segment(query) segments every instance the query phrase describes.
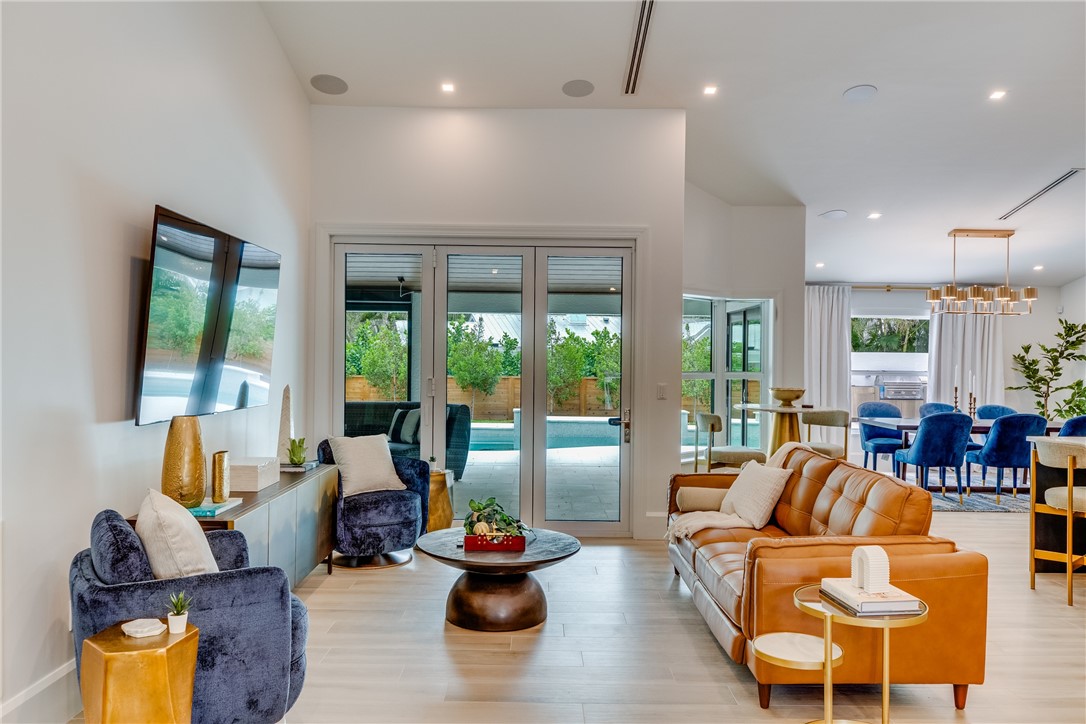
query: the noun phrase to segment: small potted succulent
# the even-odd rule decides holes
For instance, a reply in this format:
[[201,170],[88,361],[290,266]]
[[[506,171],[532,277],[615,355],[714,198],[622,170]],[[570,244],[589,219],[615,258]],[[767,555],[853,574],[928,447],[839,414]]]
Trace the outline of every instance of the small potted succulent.
[[470,515],[465,518],[464,526],[465,530],[464,547],[465,551],[478,550],[510,551],[525,551],[525,538],[526,526],[519,520],[507,514],[493,496],[482,502],[469,500]]
[[306,461],[306,438],[289,438],[288,456],[289,462],[293,465],[303,465]]
[[187,629],[188,612],[193,601],[192,596],[186,596],[182,590],[181,592],[170,595],[170,608],[168,614],[168,625],[170,634],[179,634],[184,633]]

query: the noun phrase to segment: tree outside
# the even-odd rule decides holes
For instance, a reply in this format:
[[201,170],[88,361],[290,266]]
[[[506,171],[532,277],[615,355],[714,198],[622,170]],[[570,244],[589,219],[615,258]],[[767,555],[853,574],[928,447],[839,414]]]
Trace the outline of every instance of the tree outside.
[[620,395],[621,383],[621,336],[606,329],[597,329],[592,332],[592,338],[587,343],[585,353],[585,377],[596,377],[600,391],[599,398],[605,409],[615,409],[621,405]]
[[[682,372],[712,372],[711,349],[711,339],[709,335],[702,335],[695,338],[691,331],[690,323],[684,325],[682,340]],[[682,380],[682,396],[693,400],[695,407],[709,410],[711,406],[712,388],[711,380],[705,379]]]
[[503,365],[503,352],[495,347],[492,338],[484,336],[483,319],[480,315],[473,326],[460,319],[452,321],[449,328],[448,339],[447,370],[461,389],[471,391],[471,412],[473,420],[477,392],[489,396],[493,393],[502,375]]
[[910,319],[879,317],[853,317],[851,323],[852,352],[891,352],[928,353],[929,321],[924,319]]
[[553,412],[555,406],[560,405],[579,391],[580,382],[584,375],[587,342],[568,330],[564,336],[558,331],[554,318],[548,320],[547,367],[547,386],[548,412]]
[[407,398],[407,345],[396,325],[397,321],[406,319],[406,313],[396,312],[349,312],[347,340],[345,347],[345,371],[347,375],[361,375],[386,399],[397,401]]

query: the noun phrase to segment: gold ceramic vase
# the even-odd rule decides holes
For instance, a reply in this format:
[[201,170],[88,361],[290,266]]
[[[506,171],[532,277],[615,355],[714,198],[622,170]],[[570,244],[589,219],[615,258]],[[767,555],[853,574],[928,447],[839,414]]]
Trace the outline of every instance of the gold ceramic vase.
[[198,507],[205,497],[206,479],[206,466],[198,418],[194,416],[175,416],[171,421],[165,445],[162,474],[161,489],[163,494],[176,500],[187,508]]
[[230,489],[228,451],[218,451],[213,454],[212,458],[213,462],[212,467],[212,502],[217,503],[226,502],[229,496]]

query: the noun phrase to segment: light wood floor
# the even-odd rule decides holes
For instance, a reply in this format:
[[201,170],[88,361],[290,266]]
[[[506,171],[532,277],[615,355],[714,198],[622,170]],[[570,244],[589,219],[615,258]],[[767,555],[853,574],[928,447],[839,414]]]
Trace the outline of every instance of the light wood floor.
[[[406,567],[381,572],[337,569],[331,577],[318,568],[297,590],[310,609],[307,679],[301,697],[286,719],[290,722],[590,722],[802,722],[822,717],[821,687],[774,686],[771,709],[759,709],[754,680],[745,666],[734,665],[718,646],[667,559],[664,542],[586,539],[578,555],[538,574],[547,591],[550,617],[541,627],[513,634],[489,634],[461,630],[443,622],[446,593],[459,573],[420,554]],[[936,513],[932,531],[989,556],[991,570],[986,684],[971,687],[966,711],[954,710],[950,686],[893,686],[891,710],[894,722],[1086,722],[1086,575],[1076,576],[1077,607],[1067,608],[1062,574],[1040,575],[1036,592],[1028,588],[1026,514]],[[879,721],[880,692],[877,686],[841,686],[836,689],[834,714],[840,717]]]

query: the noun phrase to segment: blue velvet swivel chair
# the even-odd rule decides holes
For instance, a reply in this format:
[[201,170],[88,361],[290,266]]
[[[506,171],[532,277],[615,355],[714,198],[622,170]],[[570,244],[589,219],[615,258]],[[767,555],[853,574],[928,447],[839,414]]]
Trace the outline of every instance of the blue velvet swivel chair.
[[[416,541],[426,530],[428,518],[429,486],[429,463],[413,458],[393,456],[392,460],[398,477],[406,486],[406,490],[384,490],[364,492],[344,497],[341,475],[339,480],[335,512],[335,550],[343,555],[334,558],[335,565],[356,568],[382,568],[403,565],[412,559],[411,551]],[[318,460],[322,463],[335,463],[329,442],[325,440],[318,445]]]
[[953,405],[946,403],[931,402],[920,405],[918,412],[921,419],[930,415],[954,411]]
[[1072,436],[1075,437],[1086,437],[1086,415],[1082,415],[1066,420],[1060,430],[1057,436],[1064,437]]
[[275,722],[283,720],[300,693],[305,679],[308,615],[305,605],[291,593],[285,572],[277,567],[249,567],[247,542],[239,530],[208,531],[207,539],[220,571],[174,579],[154,579],[143,545],[132,526],[117,511],[104,510],[95,517],[91,530],[91,547],[76,554],[69,571],[76,671],[80,672],[83,640],[119,622],[140,618],[163,618],[168,610],[170,594],[182,591],[194,598],[188,620],[199,629],[199,637],[192,709],[192,722]]
[[921,419],[914,441],[909,448],[896,451],[893,458],[900,467],[899,476],[904,480],[906,465],[917,465],[917,484],[928,490],[928,471],[934,467],[938,468],[941,487],[944,495],[946,486],[946,467],[954,467],[960,503],[962,499],[961,466],[965,460],[966,446],[973,423],[972,418],[962,413],[947,412],[934,414]]
[[[1030,455],[1031,445],[1026,438],[1030,436],[1040,436],[1045,434],[1047,423],[1043,416],[1032,414],[1012,414],[999,417],[994,420],[984,445],[980,450],[969,451],[966,456],[967,464],[979,464],[983,466],[997,468],[996,479],[996,503],[1000,498],[1004,468],[1012,468],[1012,478],[1013,494],[1017,495],[1017,468],[1028,470],[1031,462]],[[967,485],[971,487],[971,467],[967,471]],[[1024,471],[1023,478],[1028,475]]]
[[[860,431],[861,446],[864,451],[864,467],[867,467],[869,455],[873,455],[873,462],[872,469],[877,470],[878,454],[893,454],[903,447],[903,432],[861,423],[859,427]],[[892,404],[883,402],[863,402],[857,408],[857,417],[869,417],[902,418],[901,410]]]

